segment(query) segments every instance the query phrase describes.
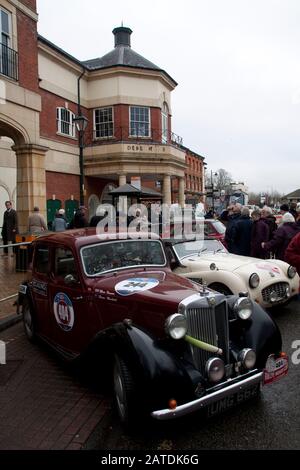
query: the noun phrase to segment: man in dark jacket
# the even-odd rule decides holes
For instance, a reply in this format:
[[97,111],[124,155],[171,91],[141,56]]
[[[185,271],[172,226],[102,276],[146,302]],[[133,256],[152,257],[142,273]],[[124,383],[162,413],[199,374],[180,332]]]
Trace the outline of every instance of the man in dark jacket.
[[80,206],[76,211],[74,216],[70,224],[70,228],[83,228],[88,226],[88,222],[85,216],[86,209],[84,206]]
[[225,241],[229,252],[233,254],[234,244],[233,246],[234,240],[234,227],[239,218],[240,218],[242,206],[240,203],[236,203],[232,208],[232,214],[228,216],[228,220],[226,228],[225,237]]
[[252,221],[250,218],[250,213],[248,207],[243,207],[241,210],[241,215],[236,221],[232,228],[232,245],[231,249],[232,249],[231,253],[244,256],[250,256],[251,244],[251,237]]
[[264,259],[266,258],[266,254],[265,250],[261,247],[262,242],[267,242],[269,239],[269,224],[262,218],[259,210],[254,210],[251,215],[253,222],[251,236],[251,250],[250,255],[253,257]]
[[[276,218],[273,216],[271,207],[265,206],[264,206],[261,211],[261,216],[267,223],[269,227],[269,240],[273,239],[272,238],[273,234],[277,229]],[[264,240],[267,241],[269,241],[268,240]]]
[[[1,233],[4,245],[6,245],[11,242],[11,243],[15,243],[15,239],[18,229],[18,223],[16,210],[12,209],[12,205],[11,201],[5,201],[6,210],[3,217],[2,231]],[[7,246],[4,250],[4,256],[8,256],[8,249]]]
[[295,222],[295,218],[289,213],[285,213],[282,218],[282,223],[278,229],[274,233],[272,240],[266,243],[264,242],[261,244],[262,248],[274,254],[276,259],[285,260],[285,252],[287,247],[292,239],[299,231],[299,226]]

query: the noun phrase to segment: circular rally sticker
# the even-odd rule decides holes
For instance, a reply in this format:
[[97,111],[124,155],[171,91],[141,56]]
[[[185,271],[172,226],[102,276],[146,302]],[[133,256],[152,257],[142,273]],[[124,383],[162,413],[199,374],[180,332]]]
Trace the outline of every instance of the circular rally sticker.
[[115,286],[115,290],[119,295],[126,296],[130,295],[151,289],[155,287],[159,284],[159,280],[155,278],[130,278],[120,282]]
[[68,296],[64,293],[59,292],[55,295],[54,300],[53,306],[55,318],[59,326],[65,331],[69,331],[73,328],[74,320],[74,311],[72,303]]

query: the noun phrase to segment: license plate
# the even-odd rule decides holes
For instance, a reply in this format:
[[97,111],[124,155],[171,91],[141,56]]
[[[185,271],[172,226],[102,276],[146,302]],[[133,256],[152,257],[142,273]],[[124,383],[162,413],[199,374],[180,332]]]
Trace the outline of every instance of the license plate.
[[281,358],[273,359],[273,362],[268,368],[269,369],[264,369],[264,374],[263,383],[264,385],[269,384],[280,379],[282,377],[288,374],[288,359],[284,357],[279,357]]
[[214,416],[252,398],[257,396],[259,392],[260,388],[260,384],[256,384],[253,386],[247,388],[232,395],[223,398],[214,403],[210,404],[207,408],[207,416],[210,417]]

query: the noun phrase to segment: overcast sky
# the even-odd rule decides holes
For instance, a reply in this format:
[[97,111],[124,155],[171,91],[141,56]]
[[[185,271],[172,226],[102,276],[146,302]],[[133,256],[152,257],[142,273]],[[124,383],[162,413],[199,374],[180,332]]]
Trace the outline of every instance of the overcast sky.
[[114,48],[112,29],[122,24],[132,28],[131,45],[134,50],[170,74],[179,84],[172,94],[173,131],[182,137],[185,146],[205,157],[209,171],[224,167],[236,181],[244,181],[253,191],[276,190],[286,194],[300,187],[300,27],[300,0],[198,0],[114,0],[110,2],[102,0],[37,0],[39,16],[38,32],[69,53],[83,60],[102,56]]

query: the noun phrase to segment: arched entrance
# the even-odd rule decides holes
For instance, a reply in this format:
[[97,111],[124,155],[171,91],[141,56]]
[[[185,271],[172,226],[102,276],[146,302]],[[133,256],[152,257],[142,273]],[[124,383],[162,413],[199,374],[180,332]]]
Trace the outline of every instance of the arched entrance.
[[[28,217],[34,206],[38,206],[43,214],[46,215],[46,189],[45,166],[45,155],[48,148],[30,141],[29,134],[25,128],[13,119],[6,115],[0,113],[0,136],[5,136],[10,138],[13,142],[11,149],[15,152],[16,156],[17,175],[16,177],[17,199],[15,206],[18,214],[19,232],[23,232],[27,230],[28,221]],[[6,104],[3,104],[3,110],[5,110]]]

